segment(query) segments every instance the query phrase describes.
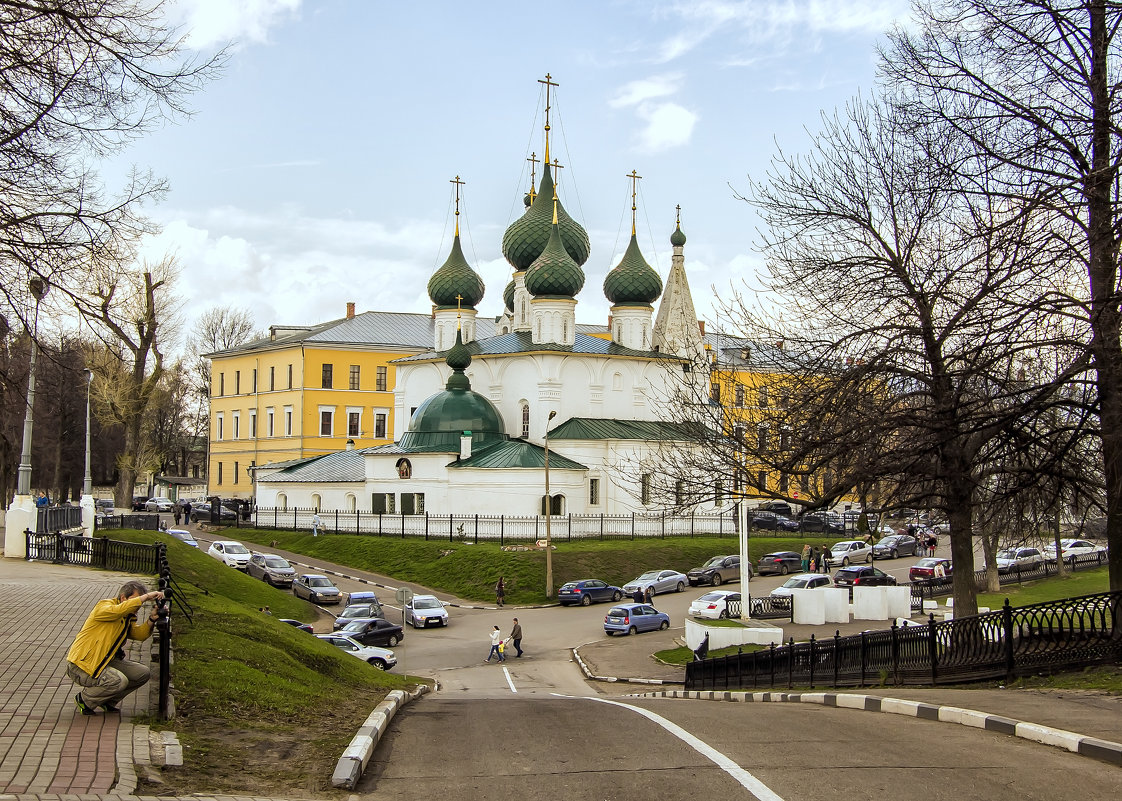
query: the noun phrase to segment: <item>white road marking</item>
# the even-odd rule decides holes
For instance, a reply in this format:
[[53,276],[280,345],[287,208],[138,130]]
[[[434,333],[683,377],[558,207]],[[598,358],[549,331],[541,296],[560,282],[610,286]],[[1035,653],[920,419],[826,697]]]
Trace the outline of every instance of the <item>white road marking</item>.
[[712,761],[754,795],[760,801],[783,801],[783,799],[748,771],[741,767],[734,761],[676,724],[648,710],[636,706],[602,698],[592,697],[569,696],[558,693],[551,693],[556,696],[581,700],[589,700],[621,707],[637,713],[656,723],[691,747],[700,754]]
[[508,668],[504,665],[502,669],[505,675],[508,685],[513,694],[518,692],[515,686]]

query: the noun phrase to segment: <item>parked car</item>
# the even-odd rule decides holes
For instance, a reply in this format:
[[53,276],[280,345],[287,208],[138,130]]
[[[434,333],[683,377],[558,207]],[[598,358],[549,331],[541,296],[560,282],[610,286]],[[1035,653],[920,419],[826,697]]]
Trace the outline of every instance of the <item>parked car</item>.
[[180,529],[168,529],[165,533],[189,546],[197,548],[199,547],[198,543],[188,531]]
[[174,511],[174,502],[167,498],[163,497],[154,497],[147,500],[144,505],[144,510],[149,512],[168,513]]
[[388,670],[396,665],[397,661],[394,652],[387,649],[365,645],[350,637],[337,634],[322,634],[317,637],[364,661],[381,670]]
[[792,508],[789,503],[782,501],[774,500],[765,502],[756,508],[756,511],[780,514],[791,517],[793,513]]
[[449,622],[449,615],[443,603],[433,595],[413,595],[404,607],[405,619],[414,628],[420,627],[425,628],[431,625],[446,627]]
[[726,619],[730,616],[728,606],[730,601],[741,602],[741,592],[724,590],[714,590],[704,594],[690,604],[688,614],[694,617],[712,619]]
[[294,595],[299,598],[303,598],[317,604],[337,604],[341,602],[341,592],[326,576],[318,574],[304,574],[297,577],[292,584],[292,590]]
[[832,579],[827,575],[819,573],[802,573],[789,578],[780,586],[771,591],[770,595],[775,601],[775,605],[782,608],[788,605],[794,589],[805,589],[828,588],[834,586]]
[[[191,504],[190,518],[192,522],[212,522],[212,511],[210,503]],[[220,506],[218,516],[220,522],[233,522],[236,518],[235,512]]]
[[222,561],[227,565],[244,571],[251,556],[250,551],[238,541],[230,541],[216,540],[210,545],[207,554]]
[[916,555],[922,547],[915,537],[905,534],[894,534],[884,537],[873,546],[872,552],[873,559],[898,558],[902,555]]
[[1044,557],[1040,550],[1034,547],[1017,547],[1004,549],[998,552],[996,556],[996,565],[999,573],[1006,573],[1014,571],[1024,571],[1037,569],[1044,563]]
[[634,634],[638,632],[654,630],[663,630],[669,628],[670,620],[668,615],[657,610],[652,605],[637,603],[628,603],[615,606],[610,609],[604,620],[604,631],[609,636],[616,634]]
[[109,498],[99,498],[95,500],[95,511],[110,513],[115,509],[115,504],[113,499]]
[[910,568],[909,573],[909,580],[913,581],[929,579],[944,576],[948,577],[952,576],[953,566],[950,559],[938,557],[925,557]]
[[873,559],[873,549],[869,544],[861,540],[839,541],[831,546],[829,558],[831,566],[840,565],[844,567],[857,562],[871,563]]
[[836,513],[818,511],[805,514],[799,519],[800,530],[806,532],[825,532],[831,534],[841,534],[845,532],[844,519]]
[[[714,556],[700,567],[691,569],[686,575],[690,586],[697,586],[703,584],[718,586],[725,582],[741,580],[741,564],[739,555],[728,555],[724,556]],[[750,581],[752,576],[751,567],[749,564],[748,577]]]
[[149,498],[142,496],[138,496],[133,498],[131,506],[132,511],[145,511],[145,507]]
[[757,561],[756,572],[761,575],[779,574],[784,575],[802,570],[802,554],[792,551],[782,551],[766,554]]
[[609,601],[613,602],[618,601],[622,598],[623,590],[598,579],[587,579],[564,583],[558,590],[558,599],[561,605],[579,605],[587,606],[595,602]]
[[352,620],[356,619],[365,618],[384,617],[383,606],[376,600],[374,601],[368,601],[356,604],[348,604],[334,621],[333,630],[339,630]]
[[404,631],[402,626],[381,618],[352,619],[337,632],[348,636],[365,645],[380,645],[392,647],[397,645],[404,638]]
[[682,592],[689,582],[686,574],[673,570],[654,570],[645,572],[622,588],[625,595],[632,595],[637,591],[645,592],[647,588],[651,588],[652,595],[673,591]]
[[894,586],[898,583],[894,577],[873,566],[851,566],[842,568],[835,572],[833,580],[835,586],[850,588],[857,586]]
[[313,627],[309,624],[304,623],[295,619],[279,618],[280,622],[290,625],[309,634],[314,633]]
[[250,577],[258,578],[275,587],[290,587],[295,579],[295,570],[287,560],[274,554],[257,553],[252,555],[247,566],[247,573]]
[[752,520],[752,527],[756,529],[767,530],[792,531],[797,531],[801,528],[799,522],[784,515],[773,513],[761,513],[754,516]]
[[[1106,548],[1096,545],[1087,539],[1060,539],[1061,554],[1064,561],[1070,561],[1088,559],[1094,559],[1099,553],[1106,554]],[[1056,557],[1055,547],[1054,543],[1043,547],[1043,555],[1048,559],[1054,561]]]

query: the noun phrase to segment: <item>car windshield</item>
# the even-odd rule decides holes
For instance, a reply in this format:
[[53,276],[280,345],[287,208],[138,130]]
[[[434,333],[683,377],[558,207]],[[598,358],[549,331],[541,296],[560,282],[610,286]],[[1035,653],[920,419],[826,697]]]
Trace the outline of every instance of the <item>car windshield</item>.
[[308,581],[309,586],[321,588],[332,588],[334,585],[325,577],[311,577]]
[[371,606],[367,605],[361,606],[350,606],[344,609],[340,616],[344,618],[351,618],[370,617],[372,610]]
[[225,545],[225,551],[230,554],[247,554],[250,552],[244,546],[238,543],[230,543]]
[[724,599],[726,597],[726,593],[720,592],[709,592],[699,597],[699,601],[715,601]]
[[350,622],[341,629],[344,633],[352,633],[356,632],[360,633],[364,631],[368,625],[366,621],[358,621]]
[[278,557],[265,558],[265,564],[272,568],[290,568],[291,566],[285,559]]
[[940,563],[942,560],[931,558],[926,558],[919,561],[916,566],[919,567],[932,567]]
[[1007,549],[998,551],[997,558],[1012,559],[1017,559],[1017,553],[1015,550]]
[[782,586],[785,588],[804,588],[808,582],[808,579],[798,578],[789,578]]
[[644,573],[638,577],[637,581],[649,580],[653,580],[659,578],[659,571],[649,571]]
[[435,598],[423,598],[414,600],[414,608],[419,609],[426,609],[441,608],[442,604]]
[[702,567],[711,567],[720,566],[723,561],[724,557],[720,556],[715,556],[706,562]]

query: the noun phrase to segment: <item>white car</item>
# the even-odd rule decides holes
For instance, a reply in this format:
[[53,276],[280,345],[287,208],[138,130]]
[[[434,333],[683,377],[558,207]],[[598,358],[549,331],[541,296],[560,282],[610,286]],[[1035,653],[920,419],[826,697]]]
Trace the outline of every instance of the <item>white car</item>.
[[245,571],[251,556],[250,551],[239,542],[218,540],[213,542],[207,551],[208,555],[218,559],[231,567]]
[[687,613],[693,617],[712,619],[726,619],[730,617],[729,610],[729,601],[740,602],[742,597],[740,591],[714,590],[704,594],[692,602]]
[[809,589],[834,587],[833,582],[829,575],[816,573],[805,573],[790,577],[781,586],[774,589],[770,592],[770,596],[775,598],[790,597],[795,589]]
[[830,547],[830,567],[843,567],[860,562],[872,564],[873,552],[869,544],[860,540],[839,541]]
[[314,635],[319,639],[327,642],[381,670],[388,670],[397,664],[396,656],[393,651],[385,648],[364,645],[351,637],[338,633]]
[[433,595],[413,595],[408,603],[404,607],[406,621],[415,628],[419,627],[424,628],[430,625],[445,627],[449,624],[449,616],[442,602]]
[[999,573],[1006,573],[1014,571],[1027,571],[1036,569],[1044,562],[1044,556],[1037,548],[1031,547],[1006,548],[996,554],[996,564]]
[[175,504],[169,499],[164,497],[154,497],[146,501],[144,507],[146,511],[150,512],[169,513],[174,511]]
[[[1060,540],[1061,554],[1064,561],[1077,561],[1093,560],[1101,554],[1105,555],[1106,549],[1087,540],[1069,538]],[[1050,560],[1056,560],[1055,543],[1043,547],[1043,555]]]
[[198,548],[198,543],[192,536],[189,531],[181,529],[167,529],[166,533],[189,546]]

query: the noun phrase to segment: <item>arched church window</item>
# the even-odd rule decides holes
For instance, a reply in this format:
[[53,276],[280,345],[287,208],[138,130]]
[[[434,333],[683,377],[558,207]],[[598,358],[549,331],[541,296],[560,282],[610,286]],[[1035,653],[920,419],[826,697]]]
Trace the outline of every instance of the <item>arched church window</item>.
[[322,501],[321,500],[321,496],[318,494],[313,494],[311,497],[312,505],[313,509],[318,512],[321,508]]
[[613,375],[613,390],[618,391],[622,390],[622,375],[618,372]]
[[529,437],[530,431],[530,409],[528,403],[524,402],[521,405],[521,437],[524,439]]
[[352,493],[348,493],[345,497],[345,510],[352,512],[356,510],[356,496]]
[[279,493],[277,497],[276,503],[278,508],[282,510],[287,510],[287,496],[283,493]]

